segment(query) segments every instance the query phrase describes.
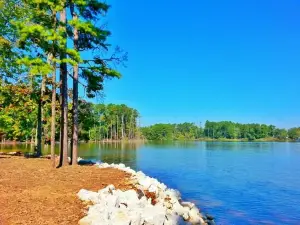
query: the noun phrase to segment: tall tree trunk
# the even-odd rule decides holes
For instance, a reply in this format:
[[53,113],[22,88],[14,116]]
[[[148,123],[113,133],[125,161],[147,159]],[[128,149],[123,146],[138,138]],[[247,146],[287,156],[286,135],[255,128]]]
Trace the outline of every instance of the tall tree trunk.
[[[46,78],[47,78],[46,76],[42,76],[41,91],[41,100],[40,98],[41,104],[41,135],[40,133],[41,137],[41,144],[42,146],[45,142],[46,131],[44,127],[44,123],[45,119],[43,105],[46,87]],[[50,55],[48,55],[48,63],[50,63]]]
[[[60,70],[61,92],[61,119],[60,126],[61,124],[60,153],[60,159],[59,166],[64,166],[69,164],[68,161],[68,100],[67,73],[67,66],[66,62],[61,62],[60,65]],[[63,10],[60,14],[60,22],[64,25],[62,25],[65,32],[66,32],[66,11],[64,8]],[[65,49],[61,50],[60,53],[60,60],[64,60],[67,58],[66,55],[67,44],[66,39],[66,33],[65,35],[65,40],[62,41],[64,41]]]
[[119,139],[118,134],[118,116],[116,116],[116,139],[118,140]]
[[122,113],[122,126],[121,130],[122,140],[124,137],[124,116]]
[[[78,152],[78,77],[79,69],[78,64],[77,64],[73,66],[73,107],[72,114],[73,112],[72,119],[72,145],[71,158],[71,162],[74,166],[75,165],[77,164]],[[78,30],[74,27],[73,34],[74,50],[78,52]],[[77,18],[77,14],[74,10],[74,3],[72,3],[70,8],[73,19],[74,20],[78,19]]]
[[94,123],[94,142],[96,142],[96,137],[97,137],[96,133],[96,129],[95,122]]
[[56,114],[56,63],[53,62],[53,66],[52,83],[52,93],[51,110],[51,158],[53,167],[55,167],[55,132]]
[[39,99],[38,102],[38,109],[37,120],[36,141],[36,154],[37,156],[41,156],[41,150],[42,128],[42,115],[41,111],[42,105],[41,101],[43,100]]
[[111,140],[113,140],[113,122],[111,120]]

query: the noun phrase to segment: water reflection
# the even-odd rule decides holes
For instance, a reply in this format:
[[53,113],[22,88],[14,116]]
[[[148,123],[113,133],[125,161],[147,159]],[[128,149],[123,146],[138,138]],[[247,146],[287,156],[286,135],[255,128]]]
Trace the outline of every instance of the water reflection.
[[[134,169],[138,168],[137,167],[137,150],[144,144],[137,142],[115,142],[111,143],[107,142],[100,142],[96,143],[80,143],[78,147],[78,153],[79,157],[86,159],[91,159],[95,161],[98,161],[110,163],[123,163],[127,166],[129,166]],[[0,151],[7,152],[21,151],[24,152],[34,152],[34,144],[17,144],[11,143],[13,144],[0,144]],[[49,145],[45,145],[42,149],[43,156],[44,155],[50,154],[50,150],[51,150]],[[55,150],[56,154],[59,154],[59,144],[56,144]],[[69,148],[70,151],[70,145]]]
[[145,146],[158,149],[170,149],[170,147],[173,148],[196,148],[199,144],[199,142],[193,141],[149,141],[145,143]]
[[[206,150],[221,150],[219,149],[226,150],[234,151],[237,150],[264,150],[262,151],[271,150],[273,147],[274,143],[272,142],[205,142],[204,141]],[[281,143],[276,143],[277,145]]]
[[137,159],[137,153],[138,149],[143,145],[141,143],[131,142],[120,142],[108,143],[99,143],[79,144],[79,156],[86,159],[94,159],[109,163],[123,163],[128,166],[135,169],[137,168],[137,163],[136,165]]

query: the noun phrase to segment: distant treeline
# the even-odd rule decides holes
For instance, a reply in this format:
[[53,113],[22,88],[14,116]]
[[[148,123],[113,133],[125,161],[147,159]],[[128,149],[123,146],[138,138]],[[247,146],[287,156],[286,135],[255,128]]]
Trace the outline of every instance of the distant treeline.
[[296,128],[287,129],[283,129],[277,128],[273,125],[259,124],[255,123],[251,124],[247,124],[235,123],[230,121],[226,121],[216,122],[206,121],[205,126],[201,127],[193,123],[167,124],[157,124],[150,126],[141,128],[141,132],[144,138],[151,140],[194,140],[206,138],[207,139],[230,139],[228,140],[240,139],[254,141],[252,140],[266,139],[289,140],[296,140],[300,138],[300,127]]

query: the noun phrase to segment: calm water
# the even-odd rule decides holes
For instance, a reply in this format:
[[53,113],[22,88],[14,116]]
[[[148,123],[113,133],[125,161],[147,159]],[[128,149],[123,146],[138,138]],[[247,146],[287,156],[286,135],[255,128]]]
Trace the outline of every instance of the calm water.
[[[107,144],[81,144],[79,153],[81,157],[109,162],[123,163],[137,170],[141,170],[165,183],[170,187],[180,190],[184,199],[195,202],[202,210],[215,216],[217,224],[300,224],[300,143],[248,143],[204,142],[177,142],[173,143],[122,144],[118,143]],[[8,146],[0,145],[0,150],[30,149],[30,145]],[[45,148],[45,152],[50,150]]]

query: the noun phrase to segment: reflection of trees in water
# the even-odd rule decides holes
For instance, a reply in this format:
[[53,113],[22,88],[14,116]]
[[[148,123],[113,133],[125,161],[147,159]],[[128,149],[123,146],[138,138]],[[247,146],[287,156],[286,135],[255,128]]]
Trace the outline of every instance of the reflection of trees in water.
[[208,150],[257,150],[270,150],[274,144],[275,143],[269,142],[204,142],[205,144],[205,149]]
[[106,142],[108,143],[96,143],[80,144],[79,147],[79,156],[88,159],[101,160],[99,161],[110,163],[123,163],[128,166],[135,169],[136,168],[136,164],[137,150],[141,147],[142,143],[128,142],[116,142],[110,143]]
[[166,149],[173,148],[196,148],[199,144],[199,142],[195,141],[149,141],[144,145],[148,146],[152,148],[161,148],[159,149],[166,148]]
[[[115,142],[111,143],[79,143],[79,156],[86,159],[101,160],[99,161],[110,163],[122,163],[135,169],[136,167],[136,160],[137,155],[136,151],[143,145],[143,143],[135,142]],[[11,143],[9,144],[0,144],[0,151],[11,152],[17,151],[28,152],[34,152],[34,144],[17,144]],[[50,145],[44,145],[42,151],[43,155],[50,154]],[[56,154],[59,154],[59,146],[57,143],[55,150]]]
[[34,149],[34,145],[29,143],[19,144],[21,143],[11,143],[7,144],[0,144],[0,151],[7,152],[13,152],[18,151],[27,152],[32,150],[30,149]]

